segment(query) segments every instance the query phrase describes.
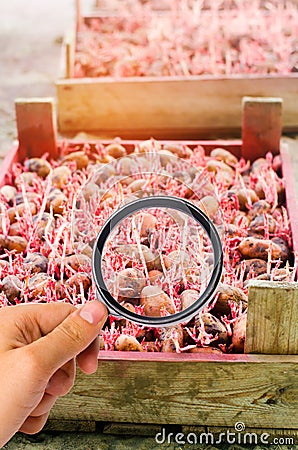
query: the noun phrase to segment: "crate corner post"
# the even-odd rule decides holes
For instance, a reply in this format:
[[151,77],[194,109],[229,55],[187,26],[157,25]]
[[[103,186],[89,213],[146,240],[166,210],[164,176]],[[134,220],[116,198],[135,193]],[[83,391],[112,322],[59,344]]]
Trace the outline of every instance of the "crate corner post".
[[56,121],[56,117],[54,101],[52,98],[19,98],[15,100],[15,107],[19,146],[19,156],[20,160],[24,160],[27,157],[40,157],[44,154],[48,153],[53,158],[57,158],[58,156]]
[[275,155],[279,152],[282,133],[282,113],[283,99],[278,97],[243,97],[242,102],[242,156],[246,159],[253,161],[261,157],[263,157],[264,153],[270,152]]
[[298,355],[298,284],[295,282],[272,282],[257,280],[250,282],[249,289],[249,303],[247,315],[246,340],[245,349],[245,353],[253,353],[275,355]]

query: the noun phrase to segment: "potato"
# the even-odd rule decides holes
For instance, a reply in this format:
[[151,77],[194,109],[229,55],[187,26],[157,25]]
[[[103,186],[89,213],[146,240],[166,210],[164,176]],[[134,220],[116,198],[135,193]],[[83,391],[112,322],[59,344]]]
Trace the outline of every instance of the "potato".
[[233,324],[232,344],[233,352],[238,353],[243,353],[244,351],[244,347],[246,335],[246,330],[247,314],[242,314],[244,315],[239,316]]
[[264,236],[265,232],[265,222],[266,224],[266,229],[270,232],[268,233],[273,234],[275,233],[278,226],[277,222],[276,221],[272,216],[268,214],[266,216],[266,220],[264,214],[261,214],[252,220],[248,229],[248,232],[254,234],[258,234],[262,236]]
[[117,173],[121,175],[122,176],[129,176],[135,173],[139,173],[140,171],[137,164],[133,158],[129,157],[121,157],[117,162]]
[[236,165],[238,162],[237,158],[230,152],[224,149],[220,148],[215,148],[217,149],[212,150],[210,156],[215,159],[223,162],[228,165]]
[[276,260],[280,259],[282,255],[282,251],[281,247],[277,244],[269,240],[261,239],[257,239],[253,237],[248,237],[243,239],[238,246],[238,249],[242,255],[246,258],[251,259],[262,259],[266,261],[268,260],[268,253],[269,249],[271,250],[272,260]]
[[160,352],[161,350],[160,344],[159,346],[158,343],[154,341],[145,342],[147,341],[143,342],[142,346],[144,350],[144,351],[149,352]]
[[1,282],[0,287],[0,291],[5,294],[5,295],[7,299],[11,304],[15,304],[18,299],[20,298],[22,289],[22,284],[18,277],[13,275],[7,275]]
[[129,299],[135,298],[139,299],[142,290],[146,285],[146,280],[144,276],[143,272],[135,268],[129,268],[118,272],[116,276],[118,292],[119,297],[131,298]]
[[249,188],[243,189],[245,188],[241,189],[240,189],[235,192],[237,196],[239,203],[240,210],[244,211],[246,210],[250,199],[250,203],[254,203],[258,201],[260,199],[259,198],[254,190]]
[[102,164],[101,166],[100,164],[94,175],[92,179],[99,187],[104,183],[110,178],[114,177],[116,172],[115,173],[115,168],[110,164]]
[[264,158],[257,158],[253,163],[251,167],[251,172],[253,173],[262,171],[264,168],[268,168],[269,166],[268,161]]
[[231,185],[235,176],[235,172],[234,171],[231,167],[224,163],[224,162],[211,159],[211,160],[207,161],[206,165],[206,169],[210,172],[214,172],[216,174],[216,178],[218,182],[224,183],[224,185],[229,186]]
[[[132,303],[126,302],[122,302],[121,305],[122,306],[128,310],[129,311],[133,313],[137,312],[135,310],[135,309],[134,305],[130,304]],[[124,322],[126,322],[125,319]],[[125,323],[124,324],[125,326]]]
[[32,253],[27,255],[27,256],[24,260],[24,269],[29,270],[33,273],[47,272],[48,264],[48,258],[46,257],[40,253],[36,252],[37,253]]
[[11,203],[15,199],[17,192],[16,188],[10,185],[5,185],[1,187],[0,192],[8,203]]
[[199,299],[200,295],[199,292],[193,289],[187,289],[182,292],[180,296],[181,304],[181,310],[184,310],[188,308]]
[[74,162],[76,163],[77,170],[81,170],[87,167],[89,163],[89,159],[87,155],[86,155],[84,151],[78,151],[70,153],[63,158],[63,163]]
[[78,272],[85,269],[88,270],[91,266],[91,259],[87,256],[83,254],[72,254],[74,255],[67,256],[64,260],[64,265],[66,266],[70,266],[74,271]]
[[128,186],[128,188],[132,193],[135,192],[141,191],[143,187],[144,187],[148,180],[144,179],[139,179],[132,181]]
[[190,262],[190,257],[188,253],[182,250],[176,250],[171,252],[167,255],[164,255],[163,258],[166,269],[170,269],[174,266],[180,266],[181,264],[186,268],[189,266]]
[[[183,347],[183,339],[184,335],[182,326],[180,325],[169,327],[160,329],[160,339],[162,343],[161,348],[161,352],[167,352],[176,353],[177,351],[176,346]],[[176,345],[175,344],[176,341]]]
[[[261,259],[255,258],[252,259],[241,261],[241,264],[244,264],[244,276],[246,277],[249,273],[253,273],[255,277],[267,273],[267,262]],[[240,263],[236,267],[237,269],[240,264]]]
[[154,283],[159,279],[160,279],[164,276],[162,272],[158,270],[152,270],[148,272],[150,282],[153,283]]
[[195,347],[189,350],[188,349],[188,353],[192,353],[207,354],[215,354],[213,355],[221,354],[222,356],[223,352],[220,349],[215,347],[211,347],[207,346],[208,347]]
[[188,146],[180,144],[166,143],[163,147],[163,151],[168,151],[179,158],[189,158],[191,157],[193,153],[191,149]]
[[83,273],[78,273],[69,277],[65,284],[67,286],[72,288],[76,291],[74,292],[80,293],[81,291],[81,285],[83,288],[84,293],[87,293],[91,285],[91,280],[89,276],[87,274]]
[[46,293],[48,284],[51,279],[47,274],[43,273],[38,273],[31,278],[29,279],[29,283],[28,285],[31,297],[40,295],[44,296]]
[[285,261],[290,260],[291,256],[291,251],[289,247],[287,242],[283,239],[278,237],[273,237],[271,240],[272,242],[276,244],[280,247],[281,251],[280,259],[283,261]]
[[228,316],[231,311],[228,302],[231,301],[237,304],[242,303],[243,308],[246,308],[248,303],[248,298],[246,294],[239,288],[224,283],[220,283],[217,290],[218,296],[217,300],[211,312],[214,315],[219,318],[224,315]]
[[40,201],[41,199],[41,195],[35,192],[28,192],[28,190],[25,194],[25,198],[23,194],[24,193],[17,193],[15,197],[15,198],[16,205],[24,204],[25,202],[24,198],[25,199],[29,202],[35,203],[35,200]]
[[[131,244],[129,245],[119,245],[115,247],[115,252],[120,254],[127,258],[126,266],[129,267],[131,266],[131,261],[134,260],[140,263],[144,262],[142,258],[137,244]],[[142,244],[141,243],[141,248],[144,259],[147,267],[149,271],[155,269],[161,269],[160,262],[157,256],[153,254],[149,248]]]
[[150,153],[154,151],[152,150],[158,151],[161,149],[161,145],[160,142],[150,139],[144,141],[139,144],[138,149],[140,153]]
[[137,216],[136,220],[137,224],[139,222],[141,223],[140,234],[141,237],[146,237],[156,229],[158,222],[155,216],[149,213],[142,213]]
[[48,212],[52,209],[54,214],[63,214],[65,206],[68,204],[68,200],[64,193],[60,190],[56,188],[52,190],[51,191],[48,198],[46,207]]
[[41,158],[30,158],[25,164],[25,168],[27,168],[29,172],[33,172],[37,173],[38,176],[42,178],[46,178],[48,174],[49,174],[51,170],[51,166],[49,162]]
[[224,324],[216,317],[209,313],[203,313],[195,318],[196,322],[195,323],[197,327],[201,326],[201,320],[204,325],[205,332],[212,335],[213,338],[217,338],[212,342],[212,345],[219,344],[228,344],[228,332]]
[[162,316],[164,312],[171,314],[175,314],[175,306],[173,302],[170,298],[160,287],[156,286],[147,286],[142,289],[140,301],[140,305],[144,307],[144,314],[147,316],[158,317]]
[[121,144],[117,143],[111,143],[105,147],[105,152],[109,155],[116,159],[123,157],[126,155],[126,149]]
[[57,188],[60,189],[66,186],[67,183],[71,176],[71,170],[66,166],[59,166],[54,169],[52,173],[52,185]]
[[30,202],[28,203],[29,207],[28,209],[27,204],[23,203],[20,204],[14,207],[7,209],[7,212],[10,222],[13,223],[18,220],[18,216],[21,217],[23,216],[30,211],[31,215],[35,215],[37,212],[37,207],[34,203]]
[[28,243],[26,239],[20,236],[8,236],[6,237],[2,235],[0,235],[0,246],[10,251],[14,251],[17,253],[21,253],[25,251],[27,247]]
[[264,200],[258,200],[258,201],[254,203],[248,213],[248,217],[251,221],[252,220],[257,217],[264,213],[268,213],[271,209],[271,205],[267,202]]
[[137,351],[142,352],[143,348],[141,344],[139,343],[135,337],[128,335],[121,334],[117,339],[115,343],[115,350],[118,351]]
[[48,213],[44,212],[39,220],[39,214],[34,215],[32,219],[35,225],[38,220],[38,224],[36,228],[36,233],[39,238],[44,239],[46,228],[48,232],[50,232],[54,229],[55,225],[55,221],[52,216]]
[[209,195],[204,197],[197,203],[197,205],[206,215],[212,219],[215,217],[218,212],[219,208],[220,205],[218,200],[213,196]]
[[84,197],[87,202],[91,200],[92,199],[99,198],[100,194],[100,190],[97,184],[93,182],[89,182],[83,187],[82,192],[82,193]]
[[162,149],[157,152],[158,157],[159,155],[161,165],[165,168],[168,164],[172,164],[175,159],[173,153],[168,150]]
[[233,221],[233,225],[234,225],[238,228],[244,227],[249,225],[249,220],[245,212],[241,211],[237,211],[237,212]]
[[19,222],[15,222],[11,224],[8,231],[9,236],[19,236],[21,232],[20,229],[20,224]]

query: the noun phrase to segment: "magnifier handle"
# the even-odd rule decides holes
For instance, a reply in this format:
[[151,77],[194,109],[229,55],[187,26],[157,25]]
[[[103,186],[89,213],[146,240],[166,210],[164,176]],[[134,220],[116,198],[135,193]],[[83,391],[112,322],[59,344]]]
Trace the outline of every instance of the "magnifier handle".
[[109,315],[111,315],[119,319],[124,318],[110,306],[107,305],[104,298],[103,298],[98,290],[97,291],[97,297],[98,301],[99,301],[105,305],[108,311]]

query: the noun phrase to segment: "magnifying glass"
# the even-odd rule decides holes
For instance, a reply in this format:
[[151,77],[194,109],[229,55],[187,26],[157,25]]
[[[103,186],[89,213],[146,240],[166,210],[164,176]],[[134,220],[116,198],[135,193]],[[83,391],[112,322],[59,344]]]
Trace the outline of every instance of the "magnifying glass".
[[[92,274],[96,289],[97,298],[104,303],[112,316],[129,320],[140,325],[154,327],[164,327],[188,322],[204,308],[213,298],[221,278],[223,267],[223,254],[217,218],[211,219],[203,209],[206,192],[210,195],[210,184],[205,191],[206,177],[201,173],[193,175],[193,185],[179,184],[176,190],[183,198],[173,195],[168,195],[154,182],[159,178],[168,187],[168,175],[172,186],[177,187],[177,173],[188,173],[192,171],[177,171],[177,163],[180,170],[185,163],[174,160],[158,166],[156,154],[153,161],[155,171],[145,170],[153,182],[148,183],[148,177],[140,174],[138,159],[134,157],[134,173],[118,173],[115,161],[114,166],[104,165],[104,174],[109,169],[109,178],[99,183],[100,193],[88,195],[87,201],[84,192],[90,192],[90,188],[98,178],[103,179],[103,172],[94,174],[83,188],[80,198],[76,198],[75,233],[80,237],[81,243],[92,242]],[[139,196],[131,195],[131,189],[126,189],[125,177],[129,177],[129,185],[143,184],[144,179],[150,190],[141,189]],[[145,157],[150,164],[153,156],[141,155],[143,167]],[[116,185],[120,195],[111,196],[111,190],[115,190]],[[199,195],[192,195],[194,186],[199,187]],[[111,188],[103,193],[101,187],[107,188],[107,183]]]
[[[93,251],[92,271],[97,290],[99,300],[105,304],[112,315],[130,320],[141,325],[154,326],[169,326],[188,321],[200,311],[214,297],[222,272],[223,258],[220,237],[214,225],[200,209],[187,200],[173,197],[156,196],[134,201],[126,205],[112,215],[102,228],[95,243]],[[192,300],[183,303],[179,294],[190,283],[192,267],[197,278]],[[145,233],[144,216],[148,219],[149,215],[154,219],[150,238],[146,245],[141,243]]]

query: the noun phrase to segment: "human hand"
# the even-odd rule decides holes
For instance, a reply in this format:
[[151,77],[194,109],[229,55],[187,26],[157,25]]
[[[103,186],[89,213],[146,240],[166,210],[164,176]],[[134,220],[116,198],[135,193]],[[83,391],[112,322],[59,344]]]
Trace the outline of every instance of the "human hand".
[[42,429],[48,417],[50,410],[59,396],[66,395],[74,384],[76,361],[83,372],[92,373],[96,371],[99,346],[98,334],[107,317],[107,311],[104,305],[97,301],[92,301],[78,309],[71,305],[64,303],[30,304],[7,307],[0,310],[0,444],[0,448],[18,431],[30,434],[36,433]]

